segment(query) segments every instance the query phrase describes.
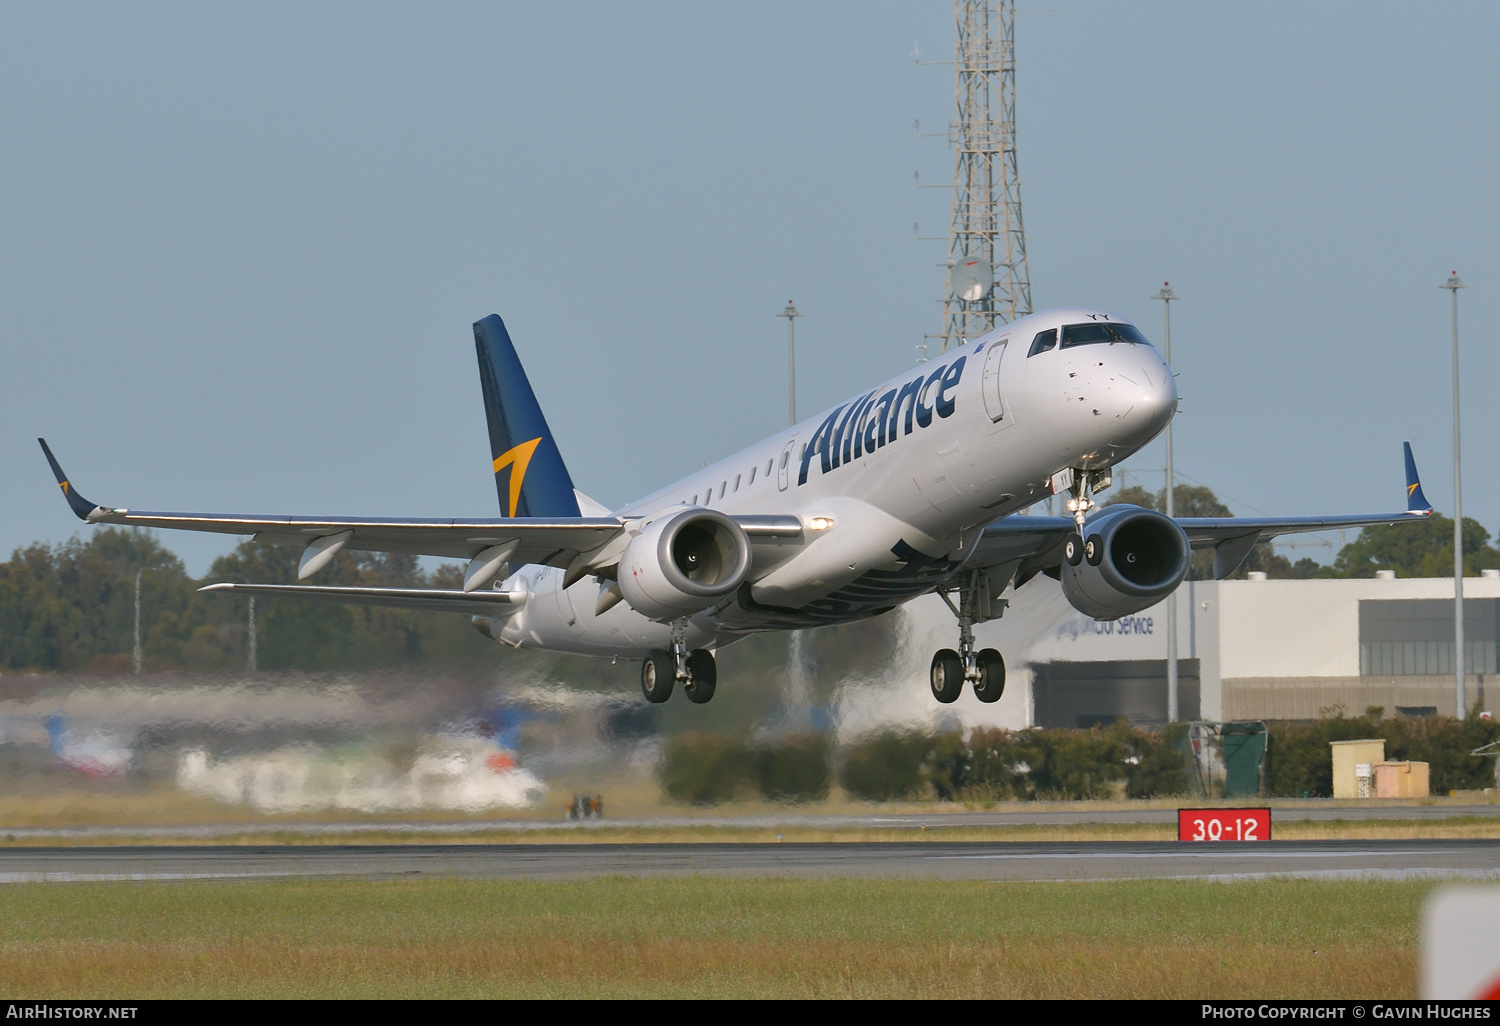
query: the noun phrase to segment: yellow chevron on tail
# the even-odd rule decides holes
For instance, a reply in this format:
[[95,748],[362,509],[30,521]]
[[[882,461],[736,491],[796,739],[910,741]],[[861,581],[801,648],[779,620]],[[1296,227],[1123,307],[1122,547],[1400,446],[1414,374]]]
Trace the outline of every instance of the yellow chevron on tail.
[[493,461],[493,470],[497,475],[504,466],[511,465],[511,471],[509,481],[509,507],[507,516],[515,517],[521,490],[528,465],[536,448],[541,441],[541,436],[516,445]]

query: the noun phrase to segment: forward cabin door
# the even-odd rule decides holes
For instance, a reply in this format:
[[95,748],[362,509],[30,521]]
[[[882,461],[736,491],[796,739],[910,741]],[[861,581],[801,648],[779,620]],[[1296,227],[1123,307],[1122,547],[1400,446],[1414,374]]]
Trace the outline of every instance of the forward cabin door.
[[986,411],[998,426],[1009,426],[1011,418],[1004,402],[1002,390],[1002,377],[1003,363],[1008,344],[1008,339],[1002,339],[989,345],[985,363],[982,389]]
[[778,490],[785,491],[789,488],[791,466],[795,458],[796,440],[794,436],[787,443],[778,460]]

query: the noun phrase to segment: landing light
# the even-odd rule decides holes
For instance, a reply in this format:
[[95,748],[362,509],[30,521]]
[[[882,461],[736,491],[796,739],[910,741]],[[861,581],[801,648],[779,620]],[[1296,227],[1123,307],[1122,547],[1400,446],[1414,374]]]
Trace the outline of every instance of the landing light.
[[810,519],[807,523],[808,529],[815,531],[820,531],[828,529],[834,525],[834,521],[831,517],[818,516]]

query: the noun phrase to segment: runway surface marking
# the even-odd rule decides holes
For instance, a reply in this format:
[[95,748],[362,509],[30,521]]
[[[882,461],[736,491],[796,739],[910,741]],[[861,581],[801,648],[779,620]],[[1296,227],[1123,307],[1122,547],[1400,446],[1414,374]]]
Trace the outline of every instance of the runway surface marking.
[[982,880],[1067,880],[1141,878],[1258,879],[1270,876],[1405,879],[1416,877],[1490,878],[1500,874],[1500,840],[1422,841],[1372,841],[1223,843],[1196,845],[1173,842],[874,842],[747,844],[340,845],[15,848],[0,850],[0,883],[287,878],[451,878],[560,879],[610,876],[715,875],[833,877],[903,876]]
[[[1094,859],[1167,858],[1211,858],[1216,859],[1246,855],[1242,850],[1232,853],[1212,850],[1206,846],[1202,849],[1166,850],[1142,852],[1069,852],[1045,854],[989,853],[930,856],[941,859]],[[1342,858],[1366,857],[1366,852],[1277,851],[1268,850],[1254,853],[1255,858]],[[1432,851],[1389,850],[1380,852],[1381,856],[1428,855]]]

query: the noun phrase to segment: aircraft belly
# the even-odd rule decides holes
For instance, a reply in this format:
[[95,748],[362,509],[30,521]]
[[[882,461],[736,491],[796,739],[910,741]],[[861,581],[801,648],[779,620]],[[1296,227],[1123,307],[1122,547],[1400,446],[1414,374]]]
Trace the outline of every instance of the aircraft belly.
[[863,571],[830,589],[788,598],[801,604],[796,606],[770,605],[760,601],[753,594],[743,595],[739,603],[724,610],[713,619],[715,623],[729,630],[797,629],[845,623],[881,614],[902,603],[931,591],[959,570],[962,560],[929,556],[899,538],[889,549],[890,558],[884,565]]

